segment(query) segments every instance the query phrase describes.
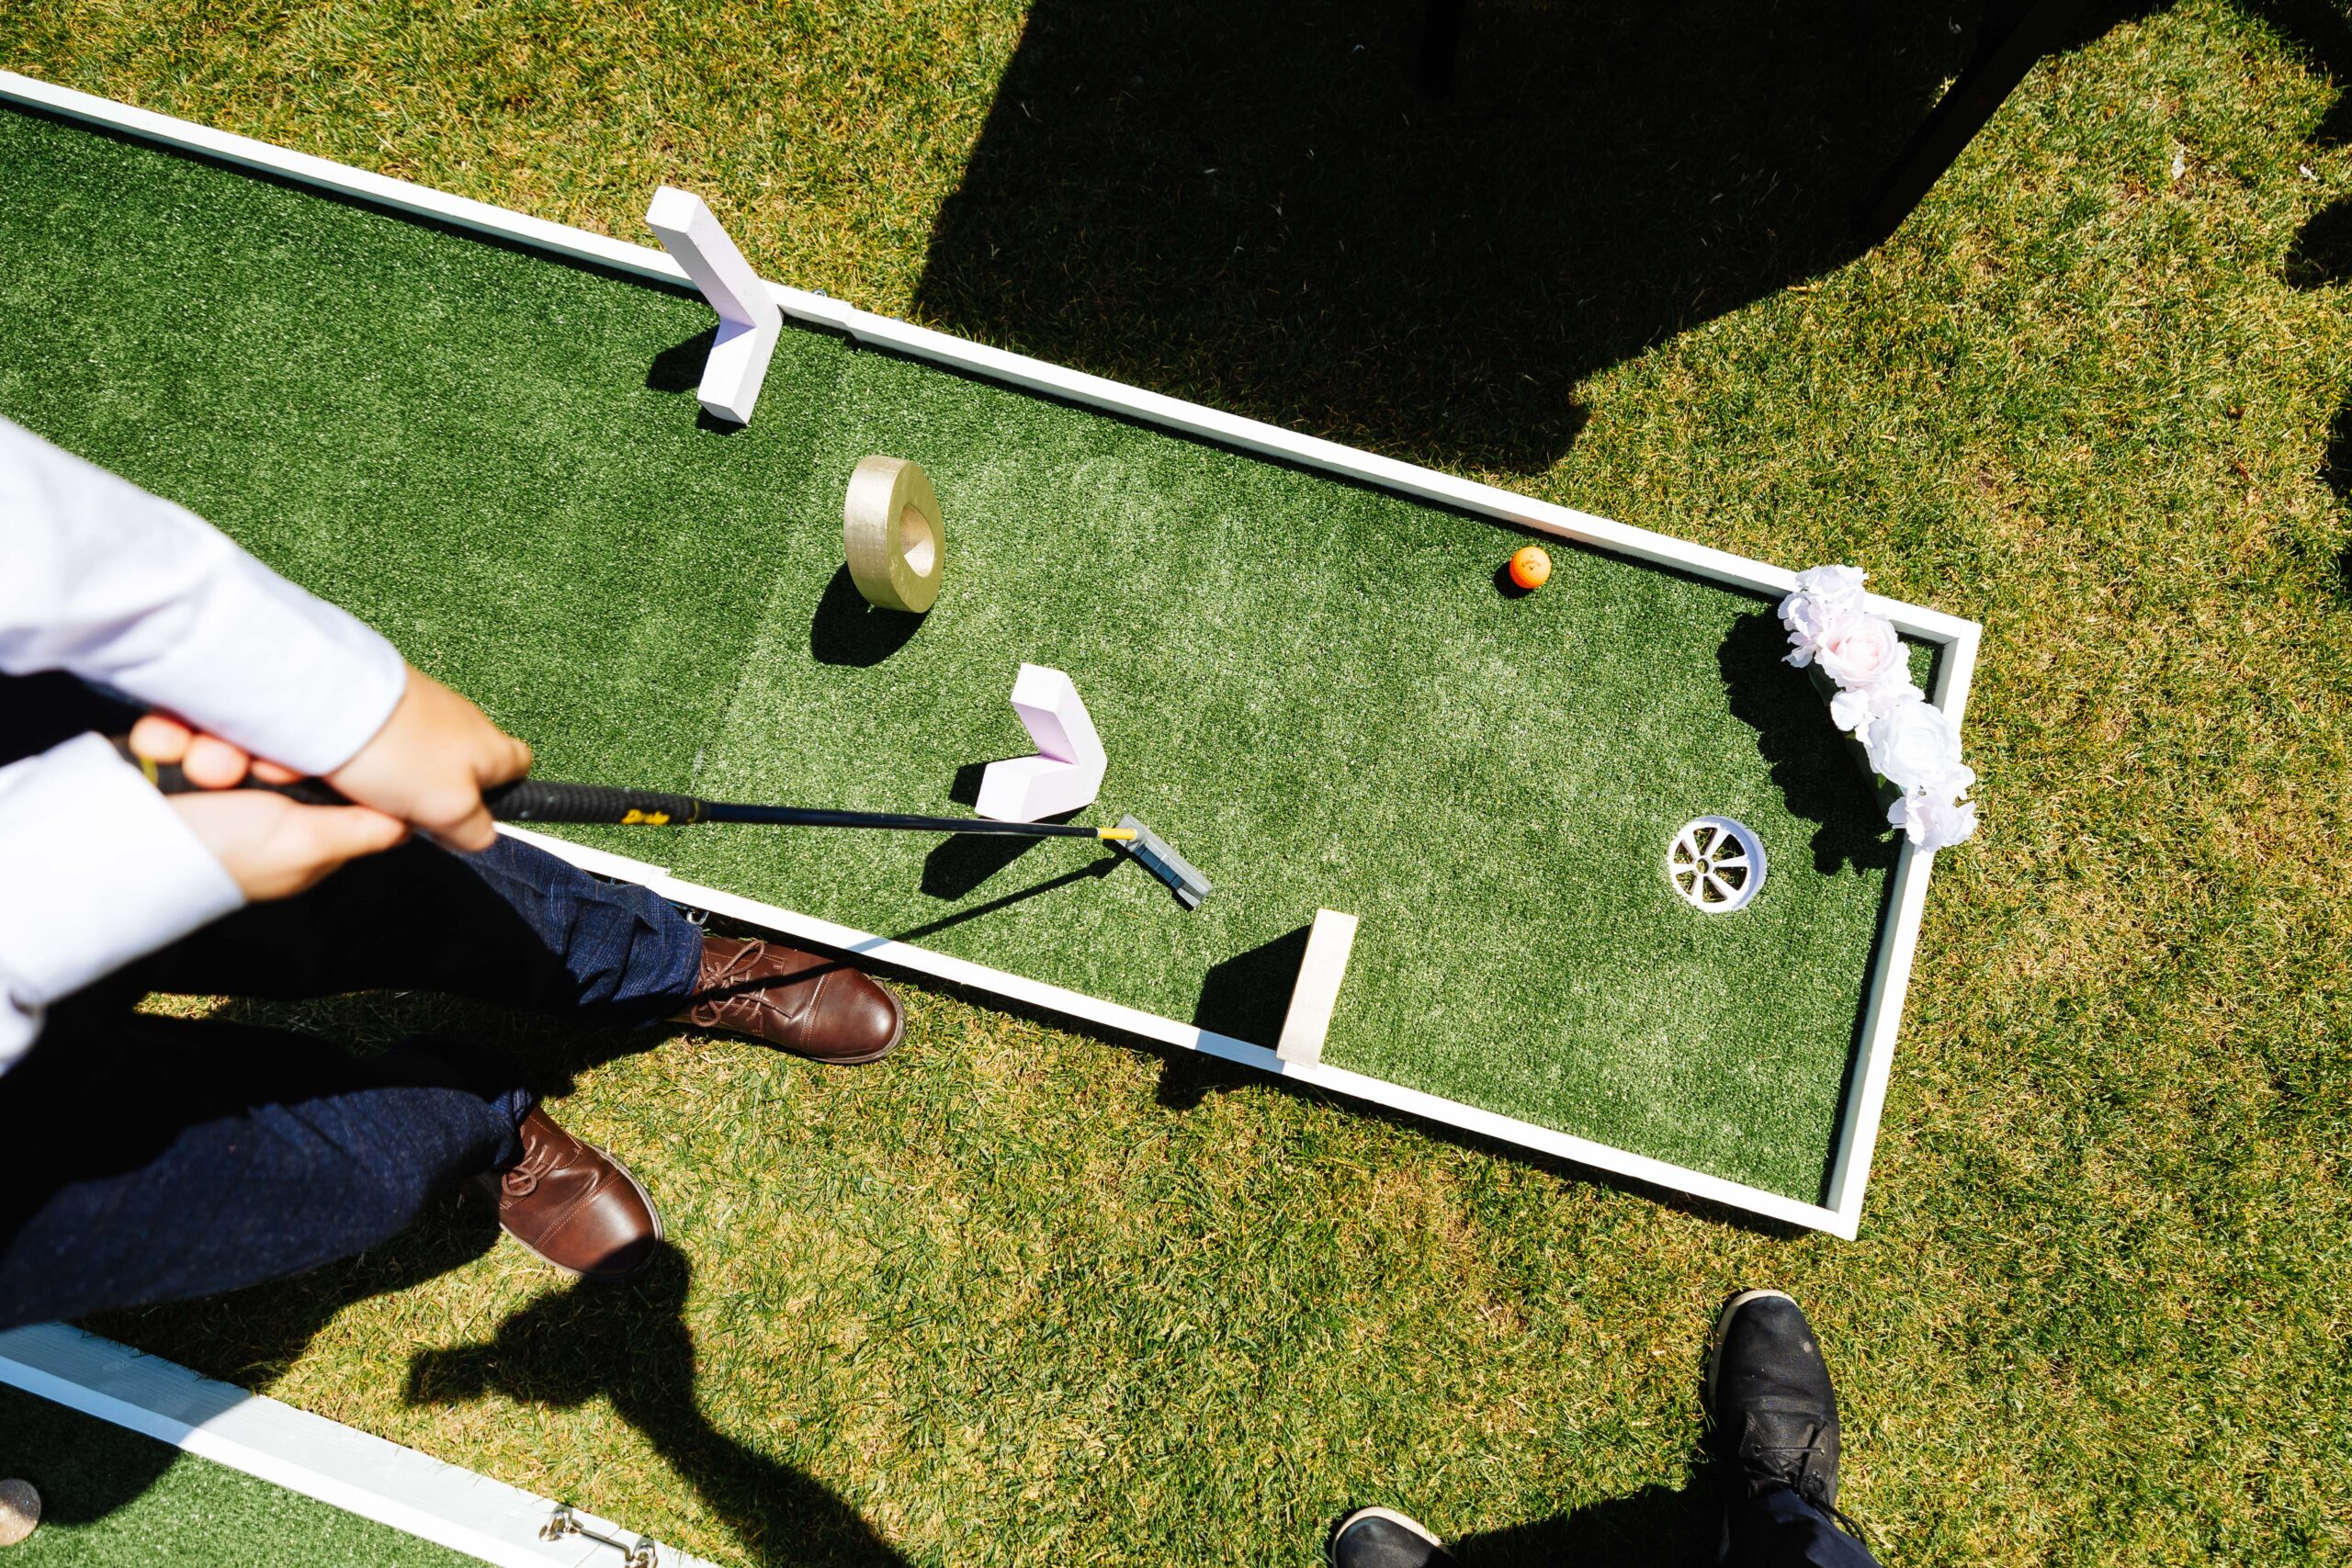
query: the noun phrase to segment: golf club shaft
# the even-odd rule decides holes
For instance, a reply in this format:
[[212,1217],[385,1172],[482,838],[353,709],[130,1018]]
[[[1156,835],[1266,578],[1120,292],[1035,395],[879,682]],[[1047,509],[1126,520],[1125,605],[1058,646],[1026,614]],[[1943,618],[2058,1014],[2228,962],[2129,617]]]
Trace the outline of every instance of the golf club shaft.
[[[518,823],[672,826],[714,823],[869,829],[1038,838],[1075,838],[1125,841],[1136,837],[1132,829],[715,802],[680,794],[526,778],[484,791],[483,798],[494,819]],[[348,804],[347,800],[322,780],[307,779],[272,785],[248,778],[241,787],[266,789],[313,806]],[[156,763],[136,756],[124,739],[115,740],[117,750],[167,795],[194,790],[177,763]]]

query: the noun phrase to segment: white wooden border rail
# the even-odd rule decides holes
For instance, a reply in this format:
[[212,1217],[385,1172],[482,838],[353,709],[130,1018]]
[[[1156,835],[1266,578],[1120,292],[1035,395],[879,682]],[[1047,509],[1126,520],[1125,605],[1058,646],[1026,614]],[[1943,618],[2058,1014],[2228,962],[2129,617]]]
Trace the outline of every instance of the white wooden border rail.
[[[1856,1235],[1933,857],[1902,841],[1892,877],[1892,913],[1881,930],[1861,1034],[1820,1204],[1808,1203],[1330,1066],[1282,1062],[1272,1050],[1152,1014],[671,877],[663,869],[530,835],[569,859],[656,886],[668,897],[809,941],[1166,1044],[1201,1051],[1300,1082],[1757,1214],[1850,1238]],[[779,308],[795,321],[993,380],[1760,593],[1783,595],[1794,586],[1791,570],[887,318],[821,295],[768,283]],[[416,216],[639,276],[691,288],[683,269],[663,253],[9,73],[0,71],[0,98]],[[1867,607],[1940,651],[1930,696],[1958,725],[1962,721],[1982,629],[1978,623],[1871,594]]]
[[[604,1540],[575,1532],[549,1540],[541,1533],[558,1513],[558,1504],[336,1422],[202,1376],[184,1367],[62,1324],[46,1324],[0,1332],[0,1384],[7,1384],[342,1509],[504,1568],[619,1568],[624,1553],[610,1543],[640,1541],[639,1534],[573,1508],[569,1517]],[[712,1568],[706,1561],[653,1541],[657,1568]]]

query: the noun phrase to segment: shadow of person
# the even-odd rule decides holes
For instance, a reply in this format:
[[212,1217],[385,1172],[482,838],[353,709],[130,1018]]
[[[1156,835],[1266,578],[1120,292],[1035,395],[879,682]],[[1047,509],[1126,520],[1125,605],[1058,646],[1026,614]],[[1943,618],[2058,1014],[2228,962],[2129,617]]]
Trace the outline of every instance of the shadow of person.
[[[41,1495],[41,1526],[51,1531],[97,1523],[141,1497],[179,1456],[176,1450],[163,1442],[80,1414],[14,1387],[0,1385],[0,1476],[28,1481]],[[36,1553],[45,1539],[54,1544],[53,1537],[33,1539]]]
[[2352,198],[2345,198],[2324,207],[2306,222],[2290,245],[2281,270],[2286,281],[2299,289],[2312,289],[2334,286],[2352,279]]
[[1651,1485],[1625,1497],[1602,1500],[1545,1520],[1476,1534],[1449,1544],[1464,1568],[1550,1568],[1558,1563],[1575,1563],[1580,1568],[1673,1568],[1677,1564],[1702,1565],[1714,1562],[1721,1516],[1715,1498],[1702,1483],[1677,1488]]
[[86,1319],[83,1326],[239,1386],[263,1393],[293,1367],[325,1325],[350,1305],[374,1297],[401,1293],[459,1268],[488,1251],[500,1236],[494,1209],[478,1195],[462,1190],[430,1208],[407,1230],[379,1246],[302,1274],[198,1300],[108,1312]]
[[1266,6],[1243,0],[1128,6],[1038,0],[957,187],[936,219],[916,301],[923,320],[1075,367],[1423,461],[1530,474],[1551,467],[1586,421],[1576,389],[1597,370],[1862,253],[1852,216],[1974,45],[1939,7],[1830,5],[1481,3],[1453,96],[1432,103],[1411,85],[1421,0]]
[[717,1428],[702,1413],[695,1398],[696,1354],[684,1314],[692,1266],[673,1247],[664,1244],[643,1273],[621,1287],[584,1285],[551,1292],[506,1320],[488,1342],[420,1353],[410,1365],[405,1396],[411,1404],[449,1404],[497,1393],[517,1401],[570,1409],[602,1395],[726,1523],[744,1552],[757,1562],[888,1568],[906,1562],[854,1507],[819,1480],[767,1457]]
[[1855,761],[1845,737],[1830,723],[1825,704],[1807,676],[1786,663],[1787,637],[1775,614],[1761,610],[1739,619],[1718,650],[1719,665],[1731,714],[1757,732],[1757,746],[1791,813],[1817,824],[1810,843],[1816,869],[1826,875],[1848,864],[1861,870],[1892,867],[1897,849],[1868,776]]

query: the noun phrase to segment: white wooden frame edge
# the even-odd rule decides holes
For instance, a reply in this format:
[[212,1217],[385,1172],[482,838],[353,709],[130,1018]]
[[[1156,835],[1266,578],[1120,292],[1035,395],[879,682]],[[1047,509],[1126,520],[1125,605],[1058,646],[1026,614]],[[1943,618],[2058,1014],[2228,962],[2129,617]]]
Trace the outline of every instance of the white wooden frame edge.
[[[577,1534],[548,1541],[538,1535],[557,1509],[554,1502],[293,1406],[209,1379],[179,1365],[63,1324],[43,1324],[0,1332],[0,1382],[409,1534],[506,1568],[608,1568],[618,1560],[613,1547]],[[573,1518],[599,1535],[633,1543],[639,1534],[575,1508]],[[707,1562],[657,1542],[658,1562],[682,1568],[712,1568]]]
[[[616,873],[672,890],[668,897],[899,966],[1160,1042],[1207,1053],[1431,1120],[1770,1218],[1851,1238],[1856,1235],[1933,857],[1900,843],[1863,1023],[1821,1204],[1807,1203],[1335,1068],[1283,1063],[1270,1050],[1102,1000],[674,879],[625,857],[602,857],[645,874]],[[823,295],[768,283],[778,306],[796,321],[993,380],[1761,593],[1787,593],[1795,580],[1791,570],[870,313]],[[683,269],[664,253],[0,70],[0,102],[15,102],[569,258],[691,289]],[[1871,593],[1866,603],[1902,631],[1941,649],[1930,698],[1962,724],[1983,628],[1978,623]],[[538,840],[576,861],[594,853],[554,840]]]

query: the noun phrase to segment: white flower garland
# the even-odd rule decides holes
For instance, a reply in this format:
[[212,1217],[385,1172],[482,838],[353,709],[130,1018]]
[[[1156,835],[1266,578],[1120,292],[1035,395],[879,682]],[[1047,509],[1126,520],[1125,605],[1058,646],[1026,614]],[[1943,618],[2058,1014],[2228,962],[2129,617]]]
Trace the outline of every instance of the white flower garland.
[[1830,705],[1833,721],[1862,744],[1871,768],[1901,792],[1887,816],[1918,847],[1928,852],[1957,845],[1972,836],[1977,825],[1974,805],[1964,798],[1977,775],[1962,761],[1956,728],[1910,679],[1907,654],[1893,624],[1863,608],[1863,570],[1831,563],[1798,574],[1795,590],[1778,607],[1792,646],[1785,660],[1796,668],[1815,667],[1838,688]]

